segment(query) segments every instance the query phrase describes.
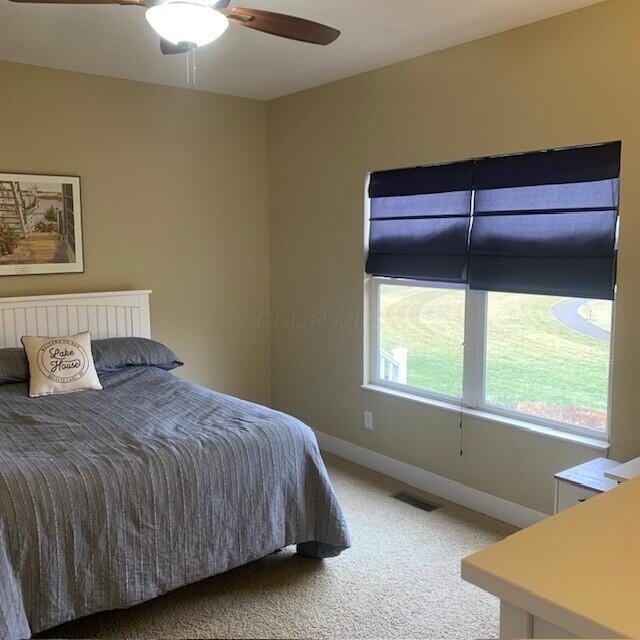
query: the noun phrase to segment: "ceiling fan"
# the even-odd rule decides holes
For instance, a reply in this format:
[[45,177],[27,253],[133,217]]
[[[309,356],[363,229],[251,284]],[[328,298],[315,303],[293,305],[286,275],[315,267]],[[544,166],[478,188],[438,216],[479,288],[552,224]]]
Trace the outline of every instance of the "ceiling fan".
[[161,37],[161,50],[163,54],[171,54],[184,53],[215,40],[225,32],[230,23],[285,38],[318,45],[329,45],[340,36],[340,31],[325,25],[300,18],[268,11],[239,7],[229,7],[231,0],[23,0],[11,0],[20,3],[55,4],[77,4],[100,5],[117,4],[125,6],[138,6],[146,8],[146,19],[152,27]]

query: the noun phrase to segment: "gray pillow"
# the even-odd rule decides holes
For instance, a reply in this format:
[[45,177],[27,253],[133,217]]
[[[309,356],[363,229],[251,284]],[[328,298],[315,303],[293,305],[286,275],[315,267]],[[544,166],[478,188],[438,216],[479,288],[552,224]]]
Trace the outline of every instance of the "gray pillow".
[[140,366],[153,366],[168,371],[179,367],[184,364],[173,351],[162,344],[149,339],[139,338],[108,338],[110,339],[94,340],[91,345],[96,371],[100,374],[118,371],[127,367]]
[[25,382],[29,379],[29,369],[25,353],[23,348],[6,348],[0,350],[0,385]]

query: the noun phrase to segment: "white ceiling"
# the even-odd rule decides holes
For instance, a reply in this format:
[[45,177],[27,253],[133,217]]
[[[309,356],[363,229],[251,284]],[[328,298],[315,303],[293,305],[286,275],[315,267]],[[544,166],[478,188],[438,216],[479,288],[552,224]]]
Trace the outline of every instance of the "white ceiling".
[[[602,0],[236,0],[233,4],[297,15],[339,28],[344,33],[337,42],[327,47],[296,43],[232,25],[221,39],[197,51],[197,89],[260,99],[271,99],[532,22],[596,3]],[[186,86],[186,61],[184,56],[161,56],[158,38],[146,22],[143,8],[120,6],[71,6],[25,5],[0,0],[0,59],[70,70],[176,86]]]

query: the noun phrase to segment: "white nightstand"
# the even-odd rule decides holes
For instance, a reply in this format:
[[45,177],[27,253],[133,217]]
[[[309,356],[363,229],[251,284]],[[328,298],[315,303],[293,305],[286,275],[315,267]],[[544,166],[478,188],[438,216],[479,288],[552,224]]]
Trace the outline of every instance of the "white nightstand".
[[556,488],[554,514],[573,506],[599,494],[616,487],[618,482],[605,476],[605,472],[619,466],[619,462],[604,458],[596,458],[585,463],[555,474]]

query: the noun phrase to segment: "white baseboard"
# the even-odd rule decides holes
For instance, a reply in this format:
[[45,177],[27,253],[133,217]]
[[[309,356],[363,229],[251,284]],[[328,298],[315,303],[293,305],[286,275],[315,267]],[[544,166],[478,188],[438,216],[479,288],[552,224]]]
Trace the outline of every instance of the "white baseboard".
[[521,528],[527,527],[546,518],[547,514],[529,508],[469,487],[461,483],[359,446],[333,436],[316,431],[318,442],[321,449],[401,481],[413,487],[495,518]]

